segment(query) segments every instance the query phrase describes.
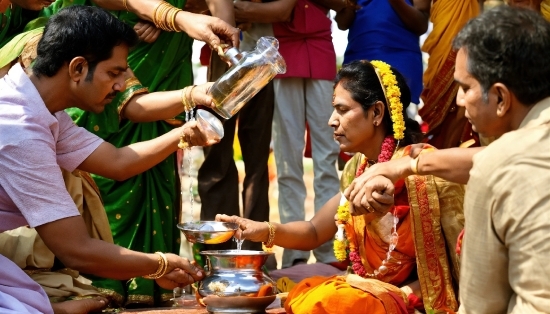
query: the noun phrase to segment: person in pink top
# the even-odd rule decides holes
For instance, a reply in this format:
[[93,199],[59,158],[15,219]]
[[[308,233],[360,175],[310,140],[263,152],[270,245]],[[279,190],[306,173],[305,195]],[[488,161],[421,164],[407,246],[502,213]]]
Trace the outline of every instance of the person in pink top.
[[[338,192],[339,182],[335,166],[339,151],[339,146],[333,139],[333,131],[327,124],[332,111],[331,105],[334,79],[336,75],[336,58],[331,35],[331,20],[327,17],[329,9],[309,0],[297,0],[290,22],[273,23],[273,31],[280,44],[279,51],[287,63],[287,72],[276,77],[274,81],[275,103],[273,130],[274,150],[279,190],[279,212],[282,224],[292,221],[301,221],[305,219],[305,208],[306,188],[303,178],[303,152],[305,145],[304,137],[307,123],[311,140],[314,171],[315,213],[332,196]],[[309,260],[310,252],[284,249],[282,268]],[[313,251],[318,262],[327,263],[336,262],[330,242]]]
[[[70,171],[78,169],[111,178],[121,180],[142,172],[163,160],[178,149],[178,144],[183,140],[189,145],[207,145],[216,142],[205,138],[196,122],[190,122],[181,127],[155,139],[117,148],[84,129],[75,125],[63,109],[74,107],[98,113],[125,87],[128,51],[138,40],[134,30],[103,9],[90,6],[72,6],[62,10],[48,21],[37,49],[37,56],[32,68],[24,69],[17,63],[0,81],[0,232],[27,225],[36,229],[46,245],[65,266],[89,274],[121,280],[141,276],[155,281],[166,290],[186,285],[202,278],[204,273],[189,261],[176,255],[159,252],[148,254],[133,251],[90,237],[76,206],[66,189],[60,168]],[[4,256],[0,256],[0,313],[53,313],[52,307],[43,289],[33,281],[18,267]],[[211,106],[211,98],[205,94],[206,88],[198,88],[203,92],[201,96],[192,99],[202,105]]]

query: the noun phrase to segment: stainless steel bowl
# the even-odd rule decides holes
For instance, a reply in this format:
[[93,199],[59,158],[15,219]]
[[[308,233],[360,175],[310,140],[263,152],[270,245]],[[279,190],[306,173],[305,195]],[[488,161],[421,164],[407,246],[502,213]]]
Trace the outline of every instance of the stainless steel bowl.
[[230,240],[233,236],[238,228],[238,224],[234,223],[211,221],[200,221],[196,222],[189,222],[177,225],[178,228],[182,230],[187,240],[192,243],[218,244]]
[[277,294],[275,282],[267,275],[263,273],[262,268],[268,257],[275,253],[269,252],[246,250],[219,250],[215,251],[204,251],[199,254],[205,255],[207,259],[207,266],[209,271],[204,279],[199,284],[198,292],[203,297],[211,296],[226,297],[234,297],[238,296],[253,297],[265,297]]

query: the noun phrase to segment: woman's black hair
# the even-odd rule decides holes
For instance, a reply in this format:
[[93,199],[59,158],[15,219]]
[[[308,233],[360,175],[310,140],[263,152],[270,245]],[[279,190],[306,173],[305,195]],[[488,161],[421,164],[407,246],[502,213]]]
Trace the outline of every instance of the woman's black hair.
[[[384,102],[385,114],[383,119],[383,123],[385,127],[386,135],[393,135],[393,124],[384,92],[377,74],[373,65],[369,61],[363,60],[352,62],[343,66],[338,73],[335,82],[335,86],[339,84],[350,93],[352,98],[361,105],[365,113],[378,101]],[[418,122],[412,119],[407,116],[406,109],[411,101],[411,95],[410,90],[404,78],[395,68],[391,67],[391,69],[396,78],[398,86],[401,92],[400,99],[403,105],[403,115],[405,123],[404,139],[400,140],[400,146],[404,146],[420,142],[423,138]]]

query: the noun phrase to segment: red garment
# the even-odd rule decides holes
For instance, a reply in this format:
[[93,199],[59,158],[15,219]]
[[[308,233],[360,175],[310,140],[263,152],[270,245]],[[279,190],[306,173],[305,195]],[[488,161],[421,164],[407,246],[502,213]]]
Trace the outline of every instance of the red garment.
[[336,75],[336,54],[332,43],[331,28],[331,21],[328,15],[329,9],[320,6],[308,0],[297,0],[293,13],[291,22],[277,23],[273,24],[274,35],[279,41],[280,46],[279,51],[285,60],[287,66],[287,70],[285,74],[278,75],[277,78],[294,77],[318,79],[330,80],[334,80]]

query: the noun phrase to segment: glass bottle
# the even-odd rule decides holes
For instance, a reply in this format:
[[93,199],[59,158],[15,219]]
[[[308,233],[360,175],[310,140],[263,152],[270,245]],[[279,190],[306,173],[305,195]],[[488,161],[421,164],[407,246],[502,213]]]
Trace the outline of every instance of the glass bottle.
[[214,111],[222,117],[226,119],[230,118],[235,114],[255,95],[270,81],[278,74],[282,74],[286,72],[286,63],[278,51],[279,43],[274,37],[261,37],[257,42],[256,48],[250,52],[241,52],[236,48],[230,48],[225,53],[225,57],[231,64],[229,70],[220,77],[212,86],[209,91],[215,105]]

